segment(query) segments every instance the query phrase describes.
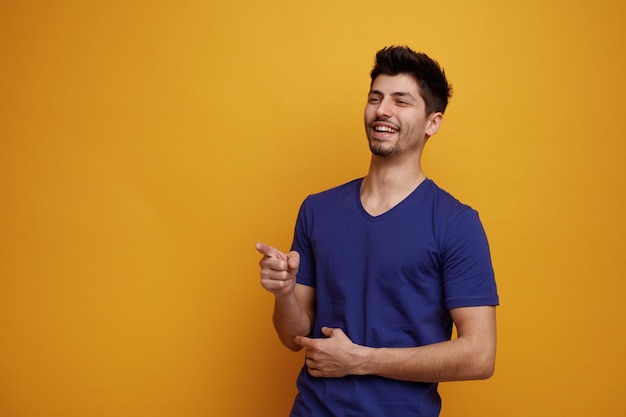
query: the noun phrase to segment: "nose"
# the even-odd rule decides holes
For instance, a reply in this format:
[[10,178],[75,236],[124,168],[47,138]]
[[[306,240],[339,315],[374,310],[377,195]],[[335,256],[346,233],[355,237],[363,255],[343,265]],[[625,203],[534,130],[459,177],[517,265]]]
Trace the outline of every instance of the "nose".
[[379,103],[376,109],[376,116],[379,118],[387,118],[391,116],[391,103],[386,99],[382,99]]

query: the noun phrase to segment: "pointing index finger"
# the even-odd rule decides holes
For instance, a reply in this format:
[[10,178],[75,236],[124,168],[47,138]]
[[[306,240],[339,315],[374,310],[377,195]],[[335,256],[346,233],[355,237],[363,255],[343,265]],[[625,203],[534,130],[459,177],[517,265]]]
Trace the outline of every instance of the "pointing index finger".
[[271,246],[261,242],[255,245],[256,250],[260,253],[266,257],[271,258],[275,258],[283,260],[287,260],[287,256],[275,248]]

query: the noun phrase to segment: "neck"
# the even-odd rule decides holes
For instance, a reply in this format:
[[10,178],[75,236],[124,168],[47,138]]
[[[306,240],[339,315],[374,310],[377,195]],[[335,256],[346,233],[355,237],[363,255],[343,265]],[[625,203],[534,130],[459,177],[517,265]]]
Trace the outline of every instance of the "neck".
[[420,159],[400,163],[376,156],[372,156],[368,175],[365,177],[361,186],[361,199],[364,209],[372,215],[379,215],[389,210],[402,201],[422,183],[426,178],[421,168]]

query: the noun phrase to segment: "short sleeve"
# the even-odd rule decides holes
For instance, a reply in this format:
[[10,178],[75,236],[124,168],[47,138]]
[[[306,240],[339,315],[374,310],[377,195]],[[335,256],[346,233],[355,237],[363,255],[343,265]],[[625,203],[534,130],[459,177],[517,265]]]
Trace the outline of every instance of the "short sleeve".
[[316,278],[315,267],[315,261],[310,236],[311,231],[310,226],[312,223],[312,214],[310,210],[309,198],[306,198],[302,204],[299,211],[295,227],[293,240],[291,250],[296,251],[300,254],[300,264],[297,276],[297,283],[313,287],[316,287],[315,276]]
[[443,242],[442,248],[443,282],[446,307],[451,308],[490,305],[498,305],[499,301],[487,238],[477,212],[469,207],[460,213],[450,224]]

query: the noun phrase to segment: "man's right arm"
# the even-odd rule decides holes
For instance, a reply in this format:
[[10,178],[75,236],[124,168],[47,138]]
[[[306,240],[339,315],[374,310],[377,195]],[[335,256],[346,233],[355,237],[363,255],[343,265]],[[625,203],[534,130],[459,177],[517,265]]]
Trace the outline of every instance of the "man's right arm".
[[275,303],[273,317],[274,326],[281,341],[286,347],[294,351],[299,351],[302,347],[293,341],[295,336],[308,336],[311,331],[315,313],[315,288],[296,283],[296,275],[299,267],[300,257],[298,253],[293,251],[288,254],[284,254],[275,248],[259,242],[255,248],[264,256],[259,263],[261,270],[261,285],[275,296]]

